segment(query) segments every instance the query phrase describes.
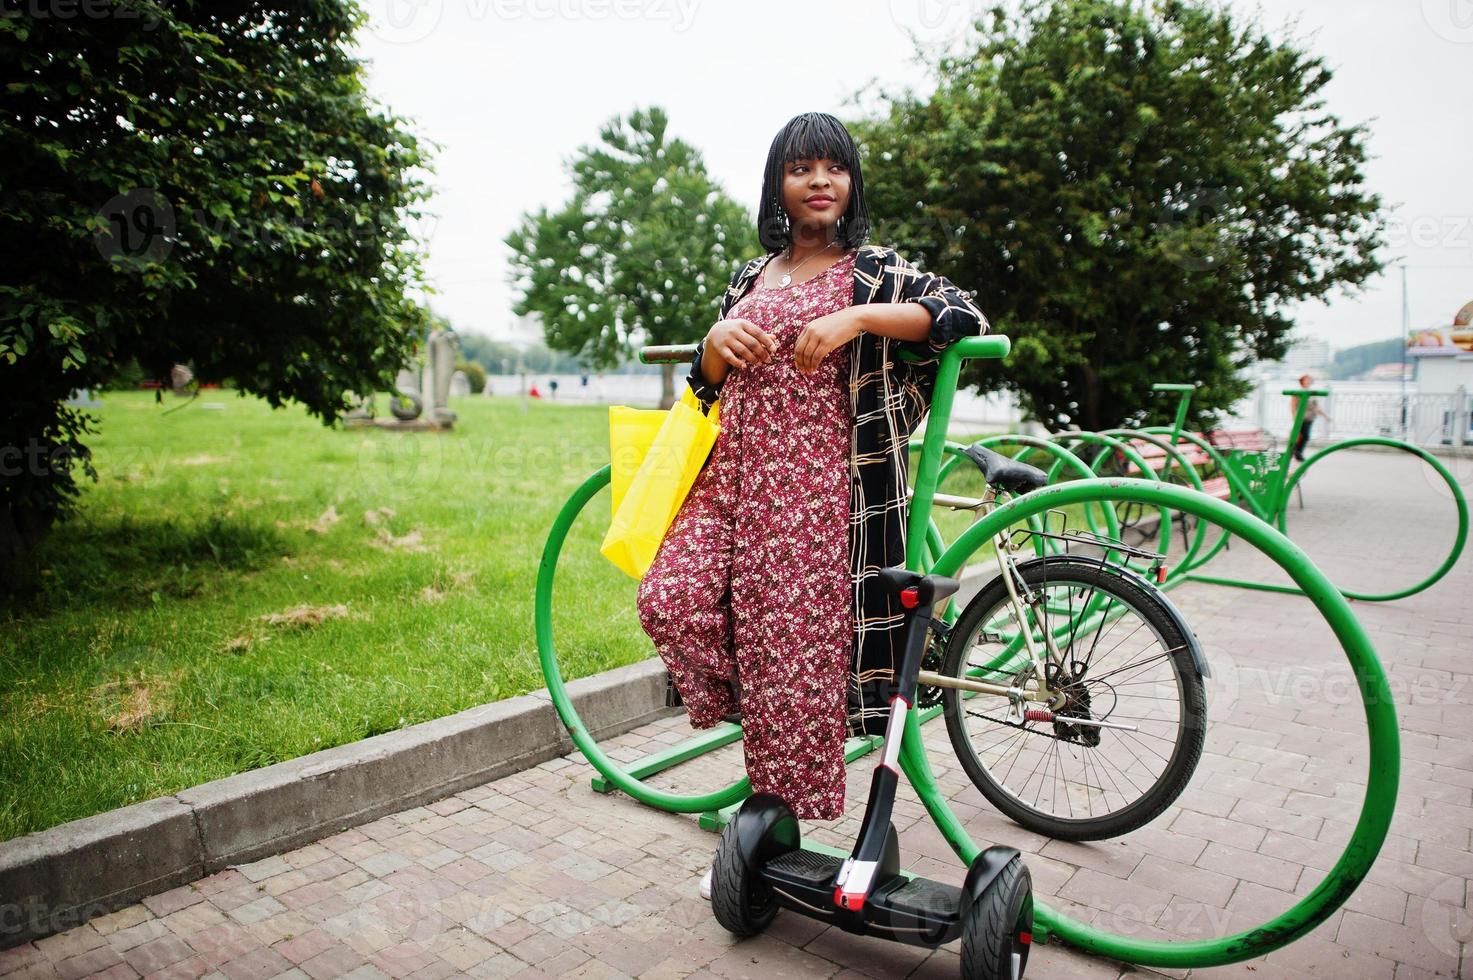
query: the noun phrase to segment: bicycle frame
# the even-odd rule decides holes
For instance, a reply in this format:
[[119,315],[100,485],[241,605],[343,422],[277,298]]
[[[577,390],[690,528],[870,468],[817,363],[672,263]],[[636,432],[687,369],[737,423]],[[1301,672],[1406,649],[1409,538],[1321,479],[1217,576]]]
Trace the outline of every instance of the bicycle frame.
[[[949,688],[975,694],[990,694],[1008,698],[1009,721],[1023,722],[1023,702],[1030,701],[1052,708],[1062,707],[1067,695],[1050,687],[1047,665],[1051,663],[1062,669],[1065,664],[1057,642],[1059,636],[1104,624],[1094,619],[1099,607],[1093,598],[1074,618],[1054,629],[1040,628],[1036,639],[1028,620],[1028,611],[1033,610],[1035,624],[1047,623],[1046,614],[1039,609],[1046,604],[1044,598],[1029,589],[1013,556],[1021,549],[1012,536],[1000,530],[992,538],[993,552],[1017,629],[1017,635],[992,662],[977,670],[996,670],[1013,659],[1019,644],[1026,652],[1026,664],[1037,686],[1033,688],[1003,685],[924,670],[920,671],[919,682],[926,687]],[[936,505],[977,512],[990,511],[998,499],[998,490],[989,486],[983,496],[975,499],[938,493],[931,499]],[[1092,718],[1058,716],[1054,720],[1071,724],[1136,731],[1138,726]],[[1041,639],[1044,649],[1041,656],[1037,645]]]

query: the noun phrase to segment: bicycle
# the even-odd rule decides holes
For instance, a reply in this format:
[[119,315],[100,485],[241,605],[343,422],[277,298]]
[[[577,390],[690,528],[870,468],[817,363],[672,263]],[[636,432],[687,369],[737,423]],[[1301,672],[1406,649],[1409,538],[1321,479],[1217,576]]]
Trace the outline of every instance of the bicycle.
[[[944,650],[939,669],[921,671],[918,705],[941,704],[950,741],[965,772],[992,806],[1026,828],[1061,840],[1095,840],[1123,835],[1153,820],[1184,791],[1201,755],[1207,729],[1204,678],[1211,674],[1199,642],[1174,605],[1148,579],[1111,556],[1136,558],[1164,579],[1164,556],[1095,533],[1025,528],[991,538],[998,574],[980,589],[952,625],[931,621]],[[978,445],[963,450],[980,468],[988,489],[978,500],[944,496],[947,505],[988,514],[1003,499],[1048,485],[1047,474]],[[1017,559],[1025,544],[1042,538],[1061,543],[1066,552]],[[1069,553],[1080,546],[1096,554]]]

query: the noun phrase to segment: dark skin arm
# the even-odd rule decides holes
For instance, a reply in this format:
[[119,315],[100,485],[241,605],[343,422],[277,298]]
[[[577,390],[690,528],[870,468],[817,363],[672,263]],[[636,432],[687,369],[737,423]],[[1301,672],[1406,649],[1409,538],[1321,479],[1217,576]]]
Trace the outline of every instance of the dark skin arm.
[[[914,303],[852,305],[817,318],[805,325],[795,344],[795,363],[801,373],[808,374],[815,371],[825,356],[864,331],[901,340],[923,341],[929,336],[932,320],[929,310]],[[732,367],[741,368],[767,363],[776,351],[776,338],[749,320],[737,318],[718,322],[708,335],[700,370],[708,383],[715,384],[724,380]]]

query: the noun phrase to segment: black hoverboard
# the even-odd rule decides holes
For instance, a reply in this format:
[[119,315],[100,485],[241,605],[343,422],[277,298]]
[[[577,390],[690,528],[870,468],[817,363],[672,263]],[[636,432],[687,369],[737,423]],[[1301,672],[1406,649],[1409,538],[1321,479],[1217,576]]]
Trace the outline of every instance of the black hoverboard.
[[752,936],[768,926],[781,907],[856,934],[871,935],[926,948],[960,939],[963,978],[1021,978],[1032,941],[1033,912],[1030,874],[1016,849],[993,845],[976,856],[961,887],[900,873],[898,837],[890,817],[899,780],[898,757],[907,713],[913,705],[933,605],[958,591],[957,580],[891,568],[878,573],[886,587],[898,595],[907,615],[903,664],[889,691],[890,715],[861,830],[851,856],[846,859],[802,848],[797,817],[776,795],[761,793],[749,797],[722,832],[713,867],[711,906],[720,925],[738,936]]

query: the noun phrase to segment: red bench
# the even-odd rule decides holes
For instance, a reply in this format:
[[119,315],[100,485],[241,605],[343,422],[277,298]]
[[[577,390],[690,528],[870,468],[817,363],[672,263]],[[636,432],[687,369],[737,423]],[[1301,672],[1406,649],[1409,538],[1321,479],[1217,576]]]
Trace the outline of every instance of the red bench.
[[[1184,441],[1176,446],[1176,454],[1172,454],[1163,446],[1151,441],[1132,439],[1127,443],[1149,467],[1154,473],[1159,475],[1180,461],[1189,462],[1197,472],[1202,484],[1202,492],[1226,501],[1231,493],[1227,477],[1219,472],[1209,476],[1203,476],[1204,471],[1215,470],[1215,462],[1206,450],[1194,442]],[[1116,450],[1117,460],[1122,465],[1127,476],[1140,476],[1141,472],[1138,465],[1120,450]],[[1217,448],[1217,444],[1208,437],[1196,433],[1197,437]]]
[[1260,429],[1246,429],[1242,430],[1215,430],[1207,434],[1207,440],[1218,450],[1235,450],[1251,452],[1272,452],[1276,450],[1275,440]]
[[[1158,476],[1180,460],[1188,462],[1195,468],[1202,483],[1202,493],[1227,501],[1232,493],[1226,473],[1222,473],[1206,449],[1194,441],[1184,441],[1176,446],[1179,459],[1157,443],[1136,439],[1127,443]],[[1235,429],[1192,434],[1196,439],[1207,443],[1221,455],[1235,452],[1256,453],[1272,453],[1278,451],[1274,437],[1260,429]],[[1120,450],[1116,450],[1116,458],[1128,476],[1140,475],[1140,468]],[[1295,484],[1295,495],[1303,509],[1303,485]],[[1140,521],[1138,516],[1126,526]],[[1134,516],[1127,510],[1127,517]],[[1137,508],[1142,514],[1145,508]]]

